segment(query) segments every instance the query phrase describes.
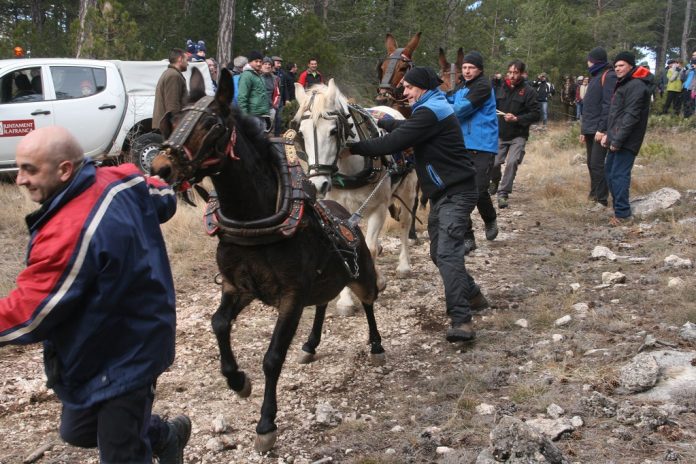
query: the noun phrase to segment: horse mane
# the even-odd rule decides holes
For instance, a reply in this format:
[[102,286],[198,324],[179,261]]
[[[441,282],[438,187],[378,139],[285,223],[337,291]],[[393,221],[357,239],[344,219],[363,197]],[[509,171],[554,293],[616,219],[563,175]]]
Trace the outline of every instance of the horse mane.
[[[335,111],[336,108],[330,106],[329,101],[333,96],[333,101],[344,102],[346,98],[335,85],[334,87],[335,91],[332,95],[329,91],[329,87],[324,84],[316,84],[306,90],[308,95],[293,119],[294,122],[299,124],[302,117],[309,110],[311,117],[314,122],[323,117],[328,118],[330,112]],[[311,94],[315,96],[312,98]]]

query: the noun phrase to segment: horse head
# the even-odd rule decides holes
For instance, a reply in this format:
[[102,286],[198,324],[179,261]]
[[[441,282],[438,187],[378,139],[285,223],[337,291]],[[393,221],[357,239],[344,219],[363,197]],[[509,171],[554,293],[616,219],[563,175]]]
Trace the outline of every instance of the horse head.
[[356,140],[346,98],[336,86],[334,80],[330,79],[328,85],[317,85],[306,91],[300,84],[295,83],[296,97],[299,104],[299,108],[293,120],[293,124],[297,129],[304,142],[304,150],[309,159],[308,176],[320,196],[324,195],[331,189],[331,178],[338,170],[337,163],[346,142]]
[[178,114],[167,113],[160,124],[160,128],[165,139],[161,150],[152,162],[152,174],[157,175],[173,185],[179,185],[186,181],[193,183],[199,181],[204,177],[218,171],[221,164],[228,155],[233,144],[234,134],[233,125],[227,120],[231,118],[231,104],[234,90],[232,80],[228,70],[223,69],[220,78],[220,84],[214,97],[206,96],[203,78],[198,69],[194,67],[191,74],[190,91],[188,103]]
[[403,95],[403,86],[402,81],[405,74],[409,70],[414,66],[412,56],[420,41],[421,32],[417,32],[410,40],[404,48],[398,48],[394,37],[388,33],[385,41],[387,52],[387,57],[379,64],[377,69],[379,82],[380,81],[378,94],[375,100],[377,104],[391,106],[395,104],[399,104],[403,106],[408,106]]
[[454,89],[457,85],[462,75],[462,67],[464,56],[463,48],[460,47],[457,51],[457,57],[455,63],[449,63],[442,48],[439,48],[439,55],[438,59],[440,68],[439,77],[443,80],[443,84],[441,84],[440,89],[446,92]]

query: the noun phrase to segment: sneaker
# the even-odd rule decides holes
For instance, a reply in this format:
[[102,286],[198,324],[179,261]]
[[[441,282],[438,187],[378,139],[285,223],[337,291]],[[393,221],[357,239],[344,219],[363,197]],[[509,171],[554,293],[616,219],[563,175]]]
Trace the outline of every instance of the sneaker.
[[489,302],[485,297],[482,292],[479,291],[479,293],[470,299],[469,298],[470,310],[473,312],[478,312],[483,310],[489,307]]
[[498,229],[497,222],[494,218],[494,220],[490,222],[484,223],[485,227],[485,233],[486,239],[490,241],[495,240],[495,239],[498,235],[499,230]]
[[465,256],[468,255],[472,251],[477,249],[477,246],[474,237],[467,237],[465,238],[464,239],[464,250]]
[[162,446],[156,455],[159,460],[159,464],[184,464],[183,451],[189,440],[191,432],[191,421],[186,415],[180,415],[166,422],[169,432],[166,441]]
[[489,195],[494,195],[497,193],[498,189],[498,182],[490,181],[488,188],[488,191]]
[[501,209],[506,208],[509,206],[508,199],[506,196],[498,196],[498,207]]
[[467,341],[472,341],[475,337],[475,332],[473,329],[473,325],[471,322],[467,322],[454,325],[446,331],[446,340],[451,343]]

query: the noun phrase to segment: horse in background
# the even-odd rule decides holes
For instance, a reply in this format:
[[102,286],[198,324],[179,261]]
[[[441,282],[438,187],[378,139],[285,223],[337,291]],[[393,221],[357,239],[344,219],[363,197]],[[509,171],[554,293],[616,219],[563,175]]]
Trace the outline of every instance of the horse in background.
[[411,68],[415,66],[412,57],[414,52],[418,46],[422,32],[417,32],[410,40],[404,48],[398,48],[396,41],[390,33],[386,33],[385,44],[387,55],[377,67],[377,71],[379,83],[378,93],[375,99],[375,103],[393,108],[400,112],[407,119],[411,113],[411,109],[406,98],[403,96],[403,85],[402,81],[404,76]]
[[221,371],[230,387],[241,397],[249,397],[252,387],[249,376],[240,370],[232,350],[230,337],[232,324],[241,311],[255,299],[278,309],[278,317],[263,363],[265,388],[255,443],[256,450],[262,453],[272,449],[277,437],[277,385],[288,350],[299,324],[303,307],[316,304],[314,324],[303,350],[302,361],[311,361],[319,343],[327,304],[347,285],[361,300],[368,321],[370,350],[373,362],[384,363],[384,351],[375,320],[373,306],[378,294],[376,273],[371,254],[359,229],[348,224],[349,213],[335,202],[316,201],[290,142],[270,141],[253,117],[243,116],[236,107],[231,107],[234,91],[230,72],[223,68],[215,97],[205,97],[202,75],[194,67],[191,79],[191,104],[175,115],[167,114],[160,126],[166,141],[162,151],[152,160],[152,173],[178,186],[186,182],[194,184],[209,175],[217,192],[210,199],[206,213],[207,233],[219,237],[216,258],[222,281],[221,303],[211,319],[220,354]]
[[440,89],[447,92],[455,89],[459,83],[462,75],[462,66],[464,58],[463,48],[461,46],[457,51],[457,55],[455,63],[450,63],[448,62],[443,48],[439,48],[438,62],[440,67],[439,72],[439,76],[444,82],[440,85]]
[[[365,221],[365,239],[373,258],[376,259],[380,247],[379,236],[390,208],[398,212],[393,215],[399,224],[400,250],[396,275],[402,278],[410,275],[410,258],[408,246],[408,234],[411,223],[411,208],[416,198],[417,175],[411,166],[400,165],[394,160],[375,160],[350,153],[345,147],[345,143],[360,140],[359,134],[375,137],[379,132],[375,121],[363,112],[350,107],[346,98],[331,79],[327,85],[318,85],[306,90],[296,83],[296,97],[300,105],[293,121],[304,142],[304,149],[309,161],[308,176],[320,194],[341,204],[353,214],[367,201],[361,214]],[[350,293],[347,288],[342,293],[336,307],[339,314],[352,315],[354,306]],[[365,109],[366,113],[386,115],[393,118],[403,119],[402,115],[394,109],[383,106]],[[377,271],[380,291],[386,284],[385,278]],[[397,173],[391,174],[388,169],[396,169]]]

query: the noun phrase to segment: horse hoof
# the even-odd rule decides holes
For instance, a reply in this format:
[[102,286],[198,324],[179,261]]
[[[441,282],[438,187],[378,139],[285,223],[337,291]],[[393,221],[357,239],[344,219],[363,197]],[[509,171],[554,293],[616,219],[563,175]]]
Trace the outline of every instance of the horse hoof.
[[355,307],[352,305],[340,305],[336,304],[336,309],[335,311],[338,316],[345,317],[350,317],[355,316]]
[[245,375],[245,380],[243,388],[241,390],[236,392],[238,396],[242,398],[246,398],[249,397],[252,391],[252,384],[248,376]]
[[409,269],[397,269],[396,274],[397,278],[402,279],[408,278],[411,277],[411,270]]
[[257,434],[255,441],[255,450],[260,453],[265,453],[271,450],[275,443],[277,438],[277,430],[264,434]]
[[371,354],[370,357],[370,361],[371,365],[376,366],[382,366],[386,364],[386,353],[382,352],[383,353]]
[[316,358],[315,354],[306,352],[306,351],[301,350],[300,354],[298,357],[298,363],[301,364],[308,364],[314,361]]

